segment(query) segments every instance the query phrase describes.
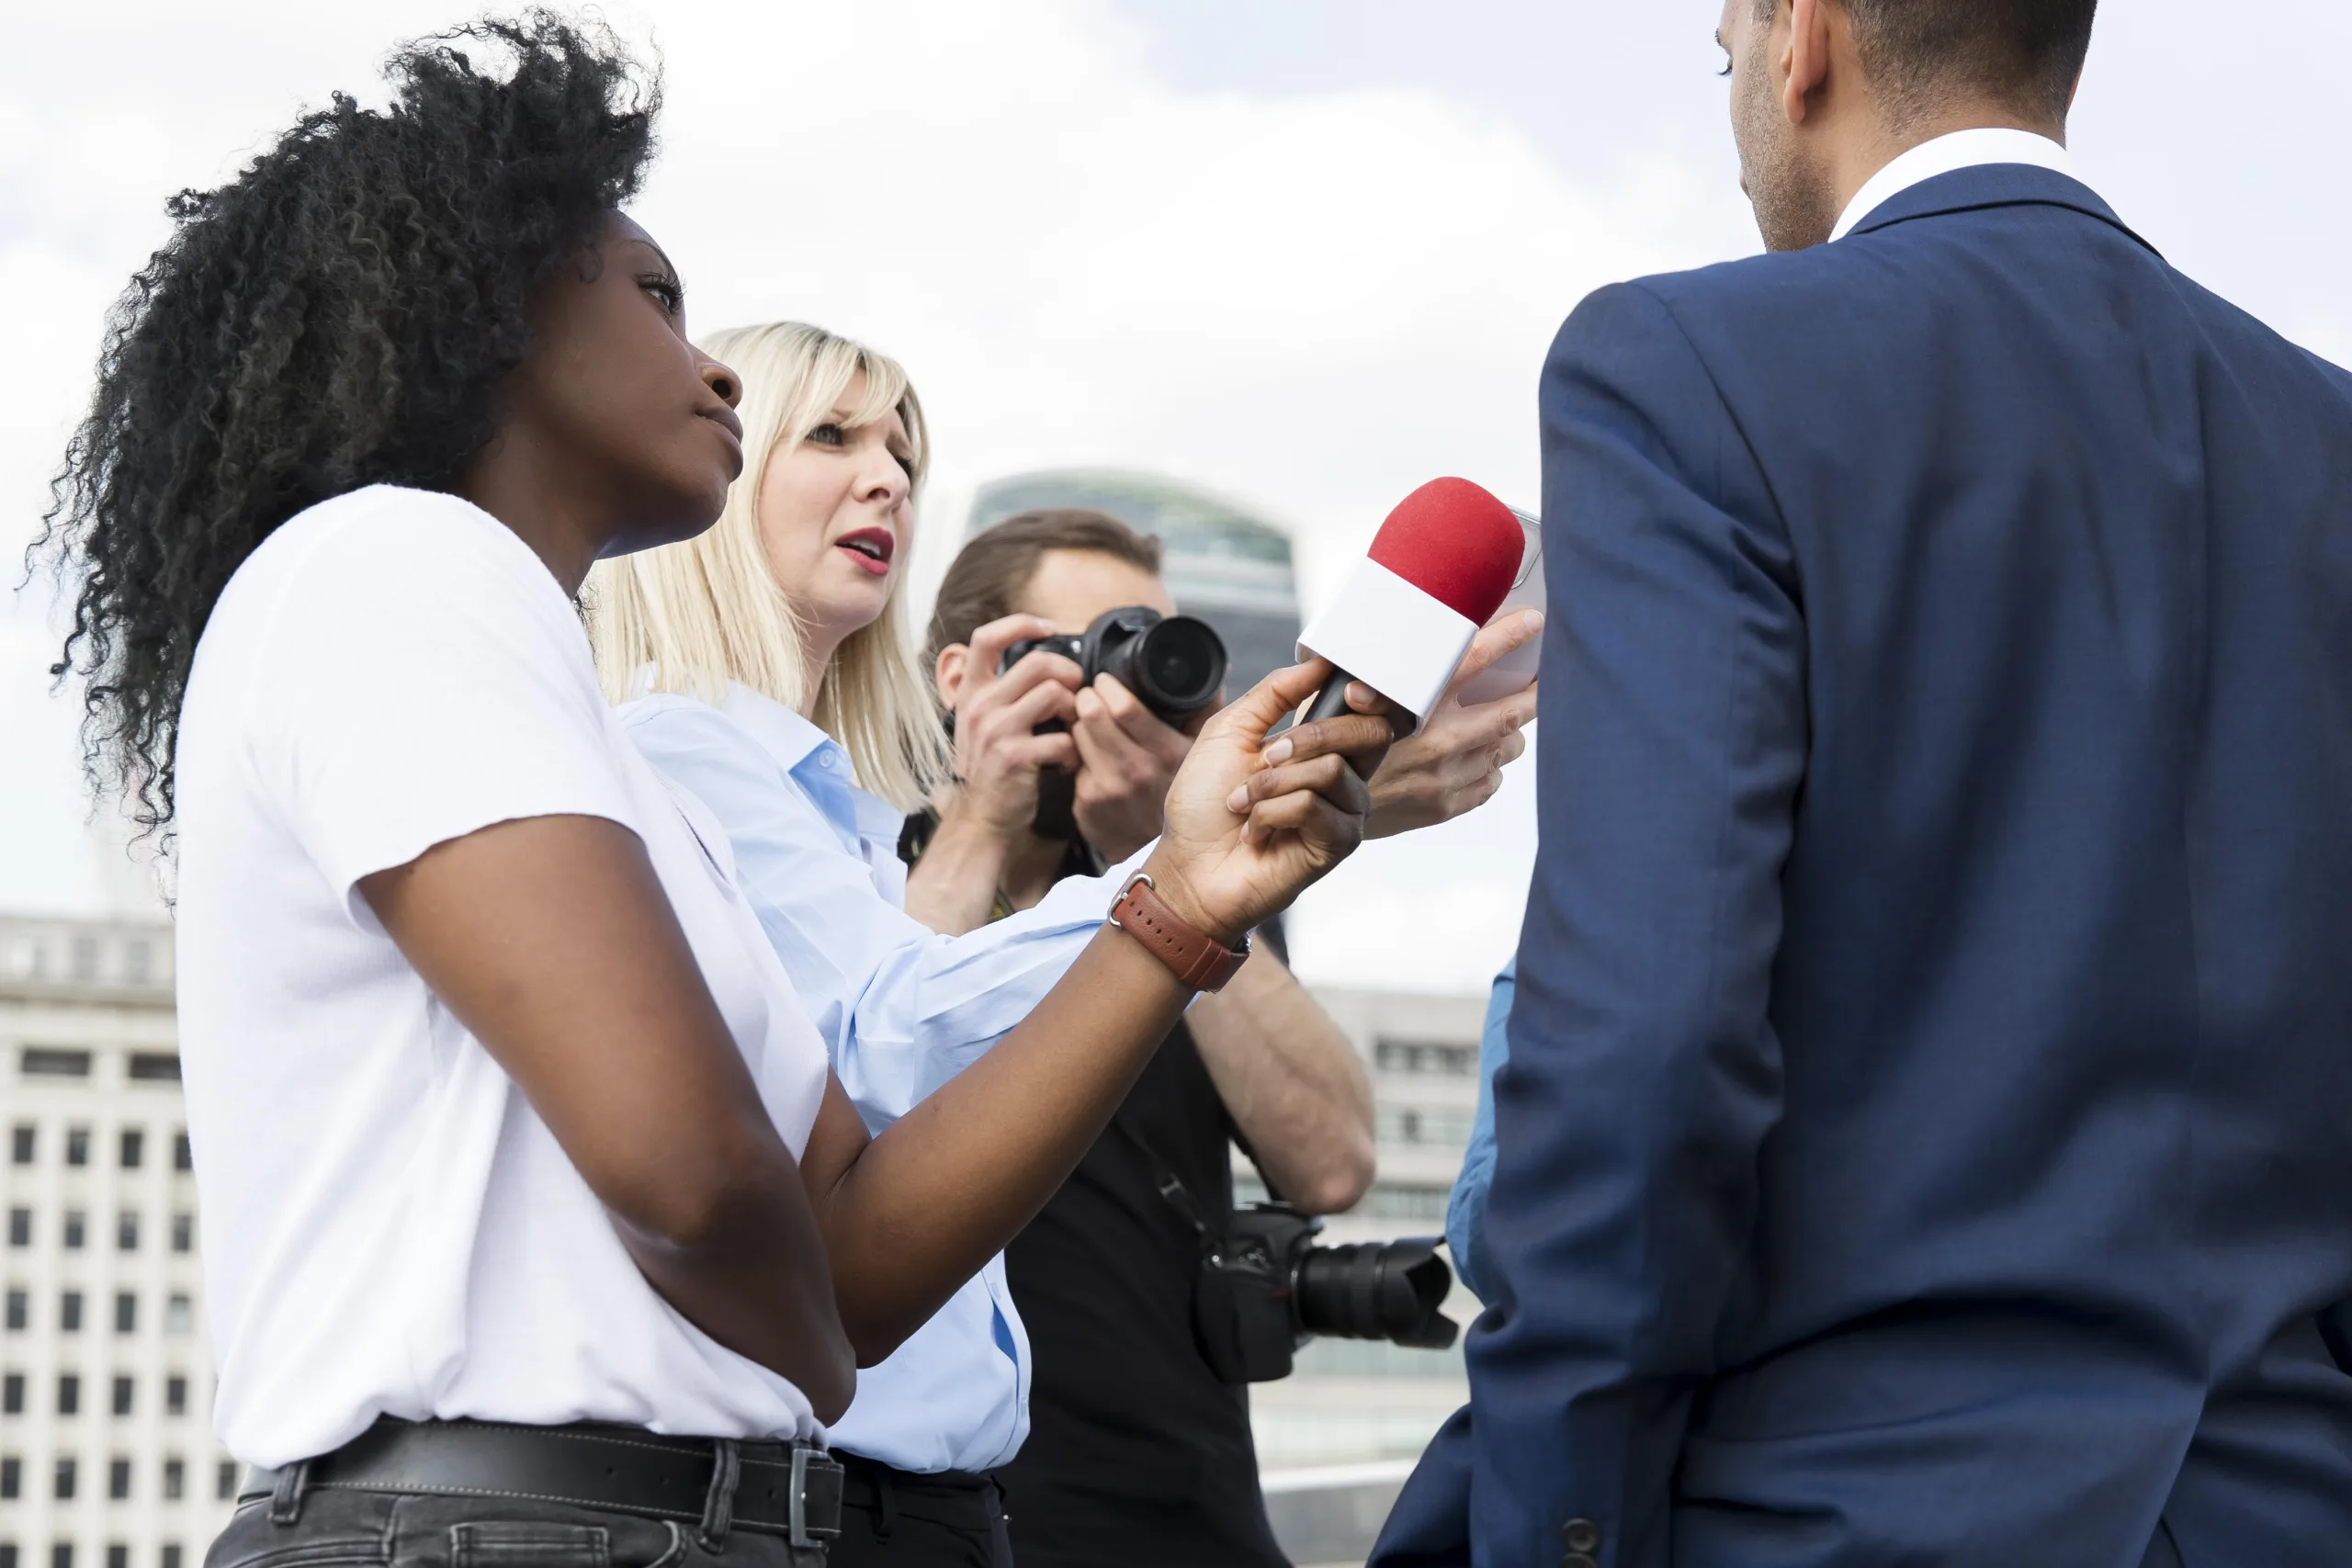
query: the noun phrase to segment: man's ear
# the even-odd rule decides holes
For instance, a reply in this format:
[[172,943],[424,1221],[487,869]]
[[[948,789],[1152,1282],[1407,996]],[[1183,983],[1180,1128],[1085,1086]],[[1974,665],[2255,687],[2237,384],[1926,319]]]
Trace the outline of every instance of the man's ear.
[[1792,125],[1803,124],[1810,111],[1812,96],[1827,84],[1830,69],[1831,31],[1833,21],[1844,21],[1844,7],[1833,0],[1789,0],[1786,12],[1788,35],[1770,54],[1775,72],[1781,80],[1781,94],[1784,113]]
[[937,659],[934,674],[936,693],[943,708],[953,713],[963,677],[967,667],[971,651],[968,645],[956,642],[942,649]]

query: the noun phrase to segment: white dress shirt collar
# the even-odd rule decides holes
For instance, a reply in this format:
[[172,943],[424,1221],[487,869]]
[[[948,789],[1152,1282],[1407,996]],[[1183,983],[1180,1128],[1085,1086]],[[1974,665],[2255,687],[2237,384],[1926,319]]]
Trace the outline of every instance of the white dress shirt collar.
[[2066,149],[2056,141],[2037,133],[2007,128],[1977,128],[1949,133],[1915,146],[1894,159],[1868,181],[1847,206],[1830,237],[1832,243],[1844,238],[1883,205],[1900,193],[1936,176],[1972,167],[1991,164],[2028,164],[2078,178]]

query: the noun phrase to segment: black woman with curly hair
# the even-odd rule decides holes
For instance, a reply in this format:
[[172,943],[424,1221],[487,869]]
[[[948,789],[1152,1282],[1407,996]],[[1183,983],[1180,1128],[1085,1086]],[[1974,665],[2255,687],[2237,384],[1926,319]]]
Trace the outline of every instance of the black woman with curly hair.
[[869,1136],[732,874],[726,834],[636,755],[602,696],[573,599],[594,559],[693,536],[713,524],[743,462],[734,374],[691,345],[679,276],[655,240],[621,212],[650,161],[658,91],[605,33],[540,14],[472,26],[395,53],[387,109],[336,96],[219,189],[176,197],[175,235],[135,278],[108,329],[93,409],[70,446],[46,547],[80,586],[62,671],[85,678],[93,778],[129,790],[176,847],[180,1028],[224,1444],[255,1469],[211,1568],[283,1560],[440,1562],[818,1563],[838,1512],[820,1436],[855,1383],[1001,1250],[1065,1179],[1189,999],[1238,964],[1242,938],[1353,849],[1366,804],[1356,769],[1385,746],[1388,720],[1366,711],[1293,732],[1287,761],[1269,766],[1262,738],[1327,672],[1312,665],[1277,674],[1207,726],[1168,798],[1166,835],[1062,985],[980,1063],[880,1134]]

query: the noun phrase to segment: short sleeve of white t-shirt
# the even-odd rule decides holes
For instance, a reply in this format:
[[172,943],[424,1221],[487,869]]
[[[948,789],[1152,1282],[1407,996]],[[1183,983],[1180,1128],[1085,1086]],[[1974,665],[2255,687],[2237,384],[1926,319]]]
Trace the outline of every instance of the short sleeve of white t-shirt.
[[434,846],[503,821],[567,813],[606,818],[642,833],[607,741],[600,693],[578,680],[580,626],[548,571],[508,530],[457,498],[384,488],[350,498],[347,516],[298,542],[266,615],[240,705],[257,788],[282,806],[289,830],[366,923],[373,920],[354,886],[368,874],[405,864]]
[[177,755],[177,971],[184,1084],[206,1232],[207,1314],[219,1370],[215,1423],[229,1451],[249,1462],[277,1466],[339,1447],[380,1415],[553,1424],[598,1419],[712,1438],[804,1437],[815,1429],[807,1401],[789,1382],[713,1342],[667,1305],[634,1266],[601,1205],[511,1078],[434,996],[381,930],[356,885],[445,842],[514,818],[582,814],[617,821],[640,839],[752,1079],[788,1147],[804,1147],[827,1081],[825,1047],[734,882],[724,837],[698,805],[643,762],[602,696],[575,608],[537,557],[497,519],[450,495],[377,486],[310,508],[265,540],[224,590],[198,645],[182,712]]

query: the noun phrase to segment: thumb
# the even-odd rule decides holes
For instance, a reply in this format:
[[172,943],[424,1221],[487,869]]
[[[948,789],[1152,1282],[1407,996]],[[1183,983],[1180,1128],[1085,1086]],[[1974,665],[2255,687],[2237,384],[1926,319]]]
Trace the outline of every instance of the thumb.
[[1245,751],[1256,752],[1273,726],[1317,693],[1335,671],[1329,661],[1319,658],[1273,671],[1243,696],[1211,717],[1201,731],[1201,740],[1237,744]]

